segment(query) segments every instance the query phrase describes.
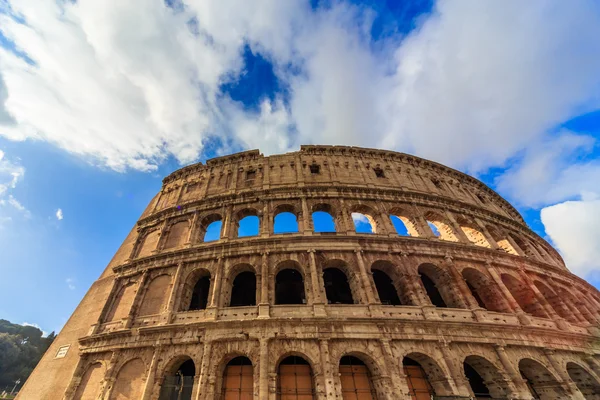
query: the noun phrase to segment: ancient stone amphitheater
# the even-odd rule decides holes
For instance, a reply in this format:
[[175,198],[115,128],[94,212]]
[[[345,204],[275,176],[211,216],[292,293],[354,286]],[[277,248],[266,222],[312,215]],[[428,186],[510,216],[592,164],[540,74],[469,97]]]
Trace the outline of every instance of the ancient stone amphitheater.
[[[266,157],[255,150],[217,158],[180,169],[169,176],[100,278],[95,282],[21,392],[19,399],[220,399],[342,400],[398,399],[600,399],[600,292],[568,271],[558,253],[527,227],[520,214],[504,199],[476,179],[436,163],[405,154],[381,150],[333,146],[304,146],[297,152]],[[277,229],[279,218],[287,223]],[[252,220],[259,226],[251,233]]]

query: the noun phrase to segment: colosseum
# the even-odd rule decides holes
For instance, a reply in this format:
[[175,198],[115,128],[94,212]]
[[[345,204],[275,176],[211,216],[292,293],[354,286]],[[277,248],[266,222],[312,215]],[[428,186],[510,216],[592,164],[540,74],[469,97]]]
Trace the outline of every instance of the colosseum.
[[251,400],[492,399],[600,399],[600,292],[568,271],[558,252],[529,228],[515,208],[480,181],[443,165],[402,153],[351,147],[306,145],[296,152],[266,157],[256,150],[216,158],[182,168],[169,175],[100,278],[93,284],[20,393],[19,399]]

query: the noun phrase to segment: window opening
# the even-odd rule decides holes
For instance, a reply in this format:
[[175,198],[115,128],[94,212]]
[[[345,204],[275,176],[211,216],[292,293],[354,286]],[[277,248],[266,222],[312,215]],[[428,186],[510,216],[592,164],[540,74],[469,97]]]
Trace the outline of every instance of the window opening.
[[230,307],[247,306],[252,306],[256,305],[256,277],[254,273],[249,271],[245,271],[237,275],[234,280],[233,283],[231,295]]
[[274,234],[287,233],[294,233],[298,232],[298,224],[296,215],[290,212],[280,212],[275,216],[274,221]]
[[239,221],[238,237],[242,237],[257,236],[259,233],[259,220],[258,216],[253,215],[247,216],[243,218]]
[[315,399],[315,393],[313,385],[312,372],[311,368],[307,361],[300,357],[295,356],[291,356],[284,359],[279,366],[277,396],[277,400],[304,400]]
[[341,358],[339,368],[340,378],[342,389],[342,396],[343,400],[376,400],[377,396],[372,382],[372,378],[368,367],[358,358],[351,356],[345,356]]
[[220,239],[220,237],[222,226],[222,220],[217,220],[219,221],[214,221],[207,226],[203,239],[204,243],[205,242],[215,241]]
[[383,169],[377,167],[373,169],[374,172],[376,177],[379,178],[385,178],[385,175]]
[[323,211],[317,211],[312,213],[312,216],[314,228],[314,232],[336,232],[335,223],[332,215],[327,212]]
[[313,164],[309,166],[309,167],[311,174],[319,174],[320,172],[320,165],[316,164]]
[[222,389],[222,399],[227,400],[250,400],[254,398],[253,379],[253,365],[247,357],[236,357],[228,363],[224,371]]
[[355,213],[355,212],[351,214],[355,227],[355,231],[358,233],[375,233],[375,223],[374,219],[370,216],[360,213]]
[[256,177],[256,171],[254,170],[248,170],[246,173],[246,180],[254,180]]
[[473,393],[477,399],[482,398],[492,398],[489,390],[483,379],[479,374],[472,366],[465,362],[463,363],[464,371],[465,375],[469,382],[469,384]]
[[352,294],[346,275],[340,270],[336,268],[327,268],[323,273],[323,278],[325,286],[326,296],[329,304],[354,304]]
[[428,296],[432,304],[437,307],[447,307],[445,302],[434,282],[425,274],[420,274],[420,278]]
[[427,375],[419,363],[408,357],[403,358],[403,367],[406,377],[409,389],[409,393],[412,400],[431,400],[435,394],[429,382]]
[[306,304],[304,284],[302,275],[296,269],[284,269],[279,272],[276,277],[275,294],[275,304]]
[[415,237],[419,236],[415,226],[407,217],[392,215],[389,216],[395,229],[398,235],[403,236],[415,236]]
[[402,305],[396,289],[391,278],[384,272],[379,270],[373,270],[373,278],[380,300],[382,304],[391,305]]
[[210,285],[210,276],[202,276],[197,282],[194,287],[188,311],[206,309],[208,300],[209,289]]

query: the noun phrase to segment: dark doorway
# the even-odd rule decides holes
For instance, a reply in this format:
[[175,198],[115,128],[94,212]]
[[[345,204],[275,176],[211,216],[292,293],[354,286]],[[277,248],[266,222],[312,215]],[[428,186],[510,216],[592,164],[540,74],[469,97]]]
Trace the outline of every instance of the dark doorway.
[[231,296],[230,307],[247,306],[252,306],[256,305],[256,277],[254,273],[249,271],[245,271],[237,275],[233,282]]
[[406,377],[410,395],[412,400],[430,400],[434,394],[434,392],[426,374],[421,365],[416,361],[408,357],[404,357],[403,362],[403,369]]
[[296,269],[283,269],[276,275],[275,294],[275,304],[306,304],[304,284],[302,275]]
[[340,270],[336,268],[328,268],[323,272],[323,277],[327,299],[329,304],[354,304],[352,294],[346,275]]
[[473,297],[474,297],[478,304],[480,308],[482,308],[486,309],[486,307],[483,301],[479,295],[476,289],[470,284],[468,280],[467,279],[466,283]]
[[422,283],[431,302],[434,306],[439,307],[447,307],[447,306],[444,300],[434,282],[425,274],[421,274],[420,276]]
[[192,295],[189,310],[199,310],[206,309],[208,300],[209,289],[210,285],[210,276],[203,276],[196,282]]
[[307,361],[300,357],[295,356],[291,356],[284,359],[279,366],[278,376],[277,399],[284,400],[307,400],[316,399],[313,384],[312,370]]
[[469,382],[472,391],[476,398],[493,398],[490,394],[489,390],[485,383],[483,379],[476,370],[472,366],[465,362],[463,364],[465,375]]
[[391,278],[384,272],[376,269],[375,268],[372,272],[373,279],[381,302],[382,304],[391,305],[402,305],[396,289]]
[[372,382],[372,378],[368,367],[358,358],[351,356],[345,356],[341,358],[339,368],[340,378],[342,389],[342,400],[376,400],[377,396]]

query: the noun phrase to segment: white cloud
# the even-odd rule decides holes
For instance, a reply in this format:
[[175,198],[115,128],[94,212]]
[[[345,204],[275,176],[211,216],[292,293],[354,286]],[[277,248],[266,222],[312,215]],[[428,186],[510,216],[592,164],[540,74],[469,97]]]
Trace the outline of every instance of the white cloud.
[[[434,13],[402,42],[398,36],[374,47],[368,32],[373,15],[361,8],[340,2],[313,13],[307,3],[266,0],[255,2],[186,1],[176,12],[157,0],[61,2],[50,0],[21,0],[10,2],[12,11],[27,22],[22,25],[8,15],[0,15],[0,30],[35,62],[33,66],[6,50],[0,50],[0,70],[6,89],[0,85],[0,104],[4,98],[5,112],[16,123],[0,130],[0,134],[15,140],[30,138],[48,141],[62,148],[118,170],[133,168],[149,171],[171,154],[184,163],[197,159],[207,141],[218,137],[227,148],[258,147],[269,153],[289,150],[303,143],[333,143],[393,148],[414,153],[474,172],[499,165],[543,138],[555,124],[598,105],[597,89],[600,85],[600,11],[593,1],[547,3],[542,1],[520,2],[438,1]],[[241,51],[246,43],[272,61],[283,86],[288,85],[289,103],[264,100],[258,112],[246,110],[219,91],[221,83],[237,79],[243,69]]]
[[63,218],[63,212],[61,208],[60,208],[58,209],[57,210],[55,214],[57,219],[58,220],[62,220]]
[[75,283],[74,285],[75,281],[73,278],[67,278],[65,281],[67,285],[67,287],[71,290],[75,290],[76,288]]
[[600,240],[597,232],[600,225],[600,198],[576,201],[568,201],[544,208],[541,212],[542,221],[548,234],[563,256],[570,270],[583,278],[592,273],[600,273]]
[[369,224],[370,223],[367,217],[364,215],[360,213],[351,213],[352,218],[355,223]]

